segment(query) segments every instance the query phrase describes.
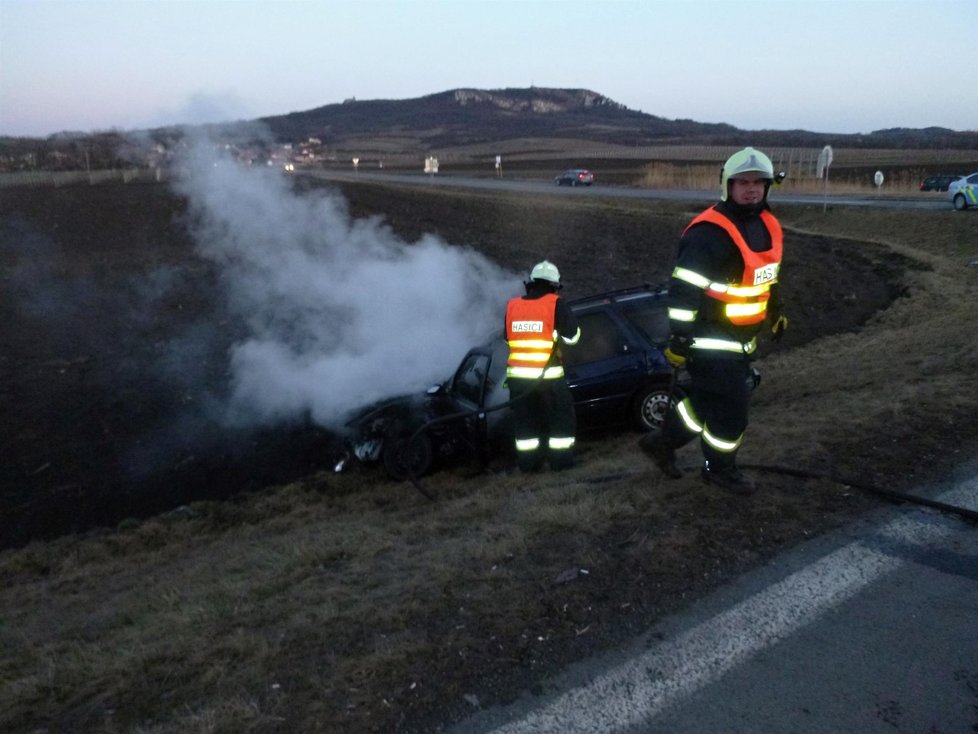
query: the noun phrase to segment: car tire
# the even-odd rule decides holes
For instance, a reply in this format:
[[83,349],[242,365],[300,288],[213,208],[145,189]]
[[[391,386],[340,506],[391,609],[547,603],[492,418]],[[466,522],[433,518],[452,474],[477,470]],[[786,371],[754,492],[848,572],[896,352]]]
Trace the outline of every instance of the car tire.
[[632,421],[635,428],[640,431],[645,432],[660,428],[668,410],[671,399],[674,403],[681,393],[677,388],[670,393],[670,383],[657,383],[645,387],[637,393],[632,403]]
[[960,211],[967,209],[968,206],[965,198],[963,194],[956,194],[953,198],[953,205],[955,209]]
[[392,479],[399,481],[422,476],[430,470],[433,462],[433,446],[431,437],[426,430],[419,433],[390,435],[385,439],[381,454],[381,458],[385,471]]

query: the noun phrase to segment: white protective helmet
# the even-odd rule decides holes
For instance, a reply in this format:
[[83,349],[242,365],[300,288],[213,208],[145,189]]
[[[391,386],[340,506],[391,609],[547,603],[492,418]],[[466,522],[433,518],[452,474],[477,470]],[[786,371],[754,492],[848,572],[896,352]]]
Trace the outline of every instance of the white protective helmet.
[[724,164],[721,171],[721,201],[726,201],[728,197],[728,180],[749,172],[756,172],[761,174],[763,178],[768,179],[768,185],[775,180],[773,165],[767,155],[751,147],[747,147],[730,156]]
[[560,276],[558,268],[551,262],[545,260],[536,264],[532,269],[530,273],[530,281],[545,281],[551,283],[555,286],[560,286]]

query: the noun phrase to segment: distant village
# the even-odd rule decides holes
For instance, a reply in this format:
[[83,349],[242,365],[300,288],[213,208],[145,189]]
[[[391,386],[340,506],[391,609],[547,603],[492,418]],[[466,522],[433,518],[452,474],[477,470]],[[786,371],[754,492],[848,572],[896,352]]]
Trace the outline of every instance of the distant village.
[[[18,138],[0,138],[0,173],[12,173],[36,171],[68,171],[127,170],[166,171],[178,159],[180,150],[187,146],[187,141],[180,136],[162,140],[124,136],[112,132],[90,136],[53,136],[42,139]],[[312,167],[337,160],[337,152],[328,150],[319,137],[310,137],[298,143],[264,143],[258,142],[217,144],[237,160],[247,165],[274,167],[289,171],[302,167]],[[343,162],[349,165],[353,162],[344,155]]]

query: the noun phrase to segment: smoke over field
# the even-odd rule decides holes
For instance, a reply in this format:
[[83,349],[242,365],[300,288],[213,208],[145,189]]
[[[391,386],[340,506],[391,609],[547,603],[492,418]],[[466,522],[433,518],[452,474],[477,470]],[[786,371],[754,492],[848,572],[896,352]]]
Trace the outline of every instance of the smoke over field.
[[505,299],[520,288],[520,279],[466,245],[466,236],[451,242],[423,232],[408,242],[376,215],[351,217],[345,197],[329,188],[299,194],[280,171],[246,168],[202,146],[186,157],[176,191],[157,184],[4,189],[0,213],[0,265],[4,281],[0,294],[0,393],[6,425],[0,438],[0,547],[145,515],[198,499],[225,497],[331,467],[338,455],[337,432],[347,411],[385,396],[421,389],[448,376],[464,352],[498,325]]
[[346,411],[373,400],[422,387],[444,378],[467,348],[485,337],[500,322],[503,304],[520,286],[519,276],[507,272],[470,248],[451,245],[430,234],[411,244],[399,238],[378,218],[351,220],[345,200],[334,192],[295,193],[278,169],[244,167],[204,143],[193,147],[176,190],[189,201],[190,226],[199,254],[217,265],[229,312],[243,323],[248,333],[231,347],[229,398],[225,417],[234,425],[288,422],[307,416],[321,426],[336,427]]

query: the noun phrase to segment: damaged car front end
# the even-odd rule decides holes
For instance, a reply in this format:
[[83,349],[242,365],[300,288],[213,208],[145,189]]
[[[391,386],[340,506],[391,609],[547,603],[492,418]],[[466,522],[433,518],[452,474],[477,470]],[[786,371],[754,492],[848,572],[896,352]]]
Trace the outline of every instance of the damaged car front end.
[[[398,480],[421,476],[443,461],[467,451],[485,461],[491,448],[512,435],[511,420],[504,408],[508,398],[503,384],[507,352],[504,341],[492,340],[489,344],[469,350],[451,378],[429,388],[423,395],[405,395],[376,403],[352,416],[345,424],[349,456],[362,463],[381,462],[388,475]],[[345,466],[348,457],[337,466],[338,471]]]

